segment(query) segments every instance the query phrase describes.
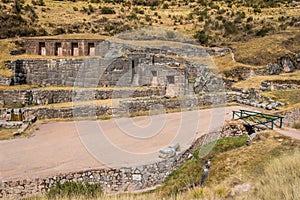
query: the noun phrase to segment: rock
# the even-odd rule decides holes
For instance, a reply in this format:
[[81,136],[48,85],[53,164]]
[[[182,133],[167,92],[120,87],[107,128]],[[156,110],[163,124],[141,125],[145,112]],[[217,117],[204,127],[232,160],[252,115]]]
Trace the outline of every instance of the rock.
[[173,142],[175,143],[171,143],[169,146],[169,148],[171,148],[175,150],[176,151],[178,151],[180,147],[178,142]]
[[285,56],[280,59],[280,63],[282,67],[284,72],[293,72],[295,69],[293,62],[292,62],[290,57],[289,56]]
[[261,108],[266,109],[266,107],[267,105],[263,103],[261,104]]
[[270,75],[277,75],[281,73],[282,72],[282,68],[276,63],[274,64],[272,64],[268,65],[268,70]]
[[277,106],[284,106],[285,104],[286,103],[278,102],[277,101]]
[[172,148],[166,148],[162,149],[158,152],[160,153],[159,157],[164,159],[166,158],[170,158],[175,156],[176,155],[176,151]]
[[276,109],[277,105],[276,103],[271,103],[272,108],[275,109]]
[[231,196],[242,195],[240,194],[245,193],[249,191],[251,187],[250,183],[243,183],[245,184],[235,185],[231,190],[230,196],[231,194]]
[[266,107],[267,110],[272,110],[272,108],[273,108],[271,104],[268,104]]
[[142,179],[142,175],[140,174],[133,174],[132,176],[132,180],[137,181],[141,181]]

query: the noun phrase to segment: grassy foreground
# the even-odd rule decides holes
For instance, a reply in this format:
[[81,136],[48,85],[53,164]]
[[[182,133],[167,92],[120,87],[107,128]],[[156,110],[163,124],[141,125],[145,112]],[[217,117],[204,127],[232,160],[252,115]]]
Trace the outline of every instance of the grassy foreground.
[[[120,199],[131,200],[154,199],[163,199],[167,200],[172,199],[250,199],[279,199],[300,199],[300,191],[296,189],[300,182],[300,142],[281,135],[273,131],[264,131],[252,141],[250,147],[244,144],[246,137],[228,138],[220,140],[216,143],[211,143],[197,150],[194,154],[194,158],[185,163],[182,167],[172,173],[162,185],[155,190],[136,194],[131,193],[121,194],[106,194],[101,193],[93,197],[88,197],[77,191],[66,196],[55,196],[54,199],[73,199],[77,200],[86,199],[98,199],[111,200]],[[212,158],[211,171],[203,188],[198,185],[202,175],[202,165],[204,160],[209,157]],[[197,156],[211,147],[214,148],[202,157]],[[31,200],[35,199],[40,200],[49,199],[49,194],[48,197],[35,197],[29,199]],[[244,189],[235,189],[244,187],[249,186]]]

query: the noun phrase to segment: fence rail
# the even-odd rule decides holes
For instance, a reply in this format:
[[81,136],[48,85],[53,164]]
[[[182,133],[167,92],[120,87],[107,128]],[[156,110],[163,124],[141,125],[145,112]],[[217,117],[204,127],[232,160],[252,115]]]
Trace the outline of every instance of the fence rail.
[[276,126],[280,128],[282,128],[283,120],[284,117],[279,115],[269,114],[258,112],[246,110],[241,110],[237,111],[233,111],[233,115],[232,118],[235,119],[241,119],[248,124],[252,126],[254,125],[258,125],[260,124],[265,126],[269,129],[273,129],[275,125]]

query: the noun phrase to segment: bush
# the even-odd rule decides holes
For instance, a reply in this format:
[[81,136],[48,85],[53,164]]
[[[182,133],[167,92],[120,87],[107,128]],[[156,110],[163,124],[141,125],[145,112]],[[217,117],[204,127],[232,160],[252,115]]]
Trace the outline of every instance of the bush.
[[142,9],[137,8],[139,7],[134,7],[133,10],[134,13],[140,14],[144,14],[144,10]]
[[163,4],[163,9],[168,9],[169,7],[170,6],[166,3]]
[[138,18],[136,14],[135,13],[131,13],[131,14],[127,16],[127,19],[131,21],[132,20],[137,20]]
[[272,30],[274,29],[271,27],[262,27],[256,34],[256,36],[260,36],[263,37],[267,35],[267,33],[271,31]]
[[146,15],[145,18],[146,21],[149,22],[151,21],[151,17],[148,15]]
[[38,1],[32,0],[32,4],[34,5],[41,6],[45,6],[45,4],[43,0],[36,0]]
[[204,30],[200,30],[202,31],[196,31],[195,35],[194,36],[195,39],[201,44],[207,44],[210,38],[211,38],[210,36],[206,34]]
[[230,34],[228,35],[232,34],[236,34],[237,33],[237,29],[236,25],[232,22],[227,21],[224,23],[225,33],[226,34]]
[[155,6],[159,6],[160,4],[160,0],[133,0],[133,5],[137,5],[148,6],[154,7]]
[[90,13],[93,13],[94,11],[94,9],[92,5],[90,3],[89,5],[89,9]]
[[116,13],[113,8],[108,7],[104,6],[105,7],[102,7],[100,12],[102,13],[100,14],[115,14]]
[[69,198],[79,196],[83,196],[87,198],[93,198],[101,196],[103,194],[103,190],[100,184],[79,183],[71,182],[66,182],[63,184],[62,185],[59,181],[55,186],[51,188],[49,192],[47,192],[46,196],[49,198],[56,198],[54,199],[61,198]]
[[295,122],[297,123],[294,123],[292,127],[296,129],[300,129],[300,122]]
[[261,9],[257,7],[256,7],[253,9],[254,13],[261,13]]

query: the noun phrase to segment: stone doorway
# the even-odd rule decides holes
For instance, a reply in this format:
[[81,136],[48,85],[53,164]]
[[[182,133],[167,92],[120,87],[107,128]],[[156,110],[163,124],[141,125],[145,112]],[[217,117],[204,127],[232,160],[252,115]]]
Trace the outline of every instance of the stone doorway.
[[46,47],[45,42],[39,42],[39,50],[38,54],[41,55],[46,56]]
[[95,44],[93,43],[88,43],[88,55],[91,56],[95,56]]
[[72,43],[72,51],[71,55],[74,56],[79,56],[79,52],[78,43]]
[[62,56],[63,53],[62,48],[62,44],[60,43],[55,43],[55,56]]

